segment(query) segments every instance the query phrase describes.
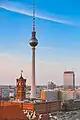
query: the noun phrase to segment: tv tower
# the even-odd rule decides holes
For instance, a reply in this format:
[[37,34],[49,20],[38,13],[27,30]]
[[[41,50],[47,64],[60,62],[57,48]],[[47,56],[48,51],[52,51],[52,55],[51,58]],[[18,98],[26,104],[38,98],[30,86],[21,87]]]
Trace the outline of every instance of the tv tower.
[[38,40],[36,38],[35,23],[35,0],[33,0],[33,13],[32,26],[32,36],[29,42],[30,45],[32,49],[32,74],[31,87],[31,98],[36,98],[36,90],[35,77],[35,49],[38,44]]

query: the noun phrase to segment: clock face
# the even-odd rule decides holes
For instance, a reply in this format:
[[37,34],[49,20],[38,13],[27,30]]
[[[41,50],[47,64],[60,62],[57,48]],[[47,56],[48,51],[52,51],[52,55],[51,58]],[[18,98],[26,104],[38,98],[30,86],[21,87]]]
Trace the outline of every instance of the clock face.
[[24,85],[24,83],[21,84]]
[[24,86],[26,85],[22,82],[18,82],[17,85],[20,86]]
[[20,86],[22,84],[20,82],[16,85]]
[[19,83],[19,87],[21,84],[22,83]]

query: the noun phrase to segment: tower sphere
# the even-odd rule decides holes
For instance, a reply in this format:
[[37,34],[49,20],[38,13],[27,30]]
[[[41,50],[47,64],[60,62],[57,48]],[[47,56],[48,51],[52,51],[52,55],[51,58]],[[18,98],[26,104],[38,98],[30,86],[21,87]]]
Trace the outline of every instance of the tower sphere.
[[32,32],[32,37],[29,42],[30,46],[32,47],[36,47],[38,45],[38,41],[35,36],[35,32]]
[[30,39],[29,44],[31,45],[29,46],[36,47],[38,45],[38,41],[35,37],[35,39]]

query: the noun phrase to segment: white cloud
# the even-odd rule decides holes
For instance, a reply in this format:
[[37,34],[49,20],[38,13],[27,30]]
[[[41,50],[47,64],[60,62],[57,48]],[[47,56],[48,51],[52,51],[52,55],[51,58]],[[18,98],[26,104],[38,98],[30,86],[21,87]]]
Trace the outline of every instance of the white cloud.
[[[20,4],[20,3],[8,1],[7,2],[3,2],[3,5],[1,2],[0,7],[1,8],[2,8],[6,10],[13,11],[11,12],[16,12],[22,14],[30,16],[32,16],[32,13],[31,9],[33,8],[26,6],[26,7]],[[37,11],[36,17],[39,18],[46,20],[47,20],[59,23],[72,25],[72,22],[61,19],[60,18],[60,17],[56,15],[52,15],[48,14],[46,15],[45,13],[43,14]]]

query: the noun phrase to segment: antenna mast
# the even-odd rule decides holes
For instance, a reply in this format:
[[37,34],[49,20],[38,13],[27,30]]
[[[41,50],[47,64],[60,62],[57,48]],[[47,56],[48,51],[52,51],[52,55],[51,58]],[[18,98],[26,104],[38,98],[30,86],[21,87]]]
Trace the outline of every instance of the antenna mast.
[[33,16],[32,27],[34,33],[35,31],[35,0],[33,0]]

